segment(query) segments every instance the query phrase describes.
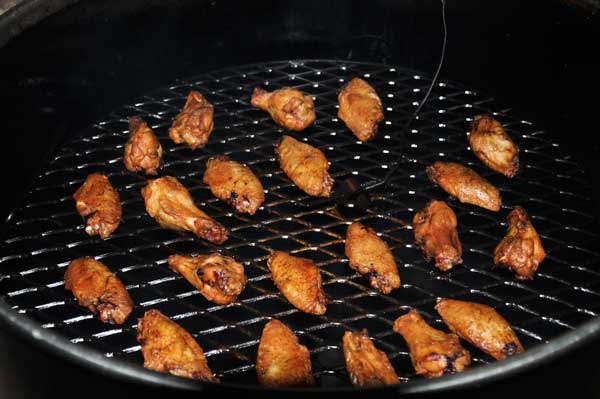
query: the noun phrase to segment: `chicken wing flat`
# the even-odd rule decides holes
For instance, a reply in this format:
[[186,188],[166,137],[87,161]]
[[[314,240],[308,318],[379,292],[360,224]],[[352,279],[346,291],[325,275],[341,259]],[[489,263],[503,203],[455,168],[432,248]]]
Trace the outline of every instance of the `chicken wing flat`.
[[471,169],[456,163],[436,161],[433,165],[428,166],[426,170],[428,176],[431,181],[437,184],[444,190],[451,195],[457,198],[460,202],[475,205],[493,211],[499,211],[502,203],[499,191],[490,182],[483,178]]
[[201,93],[192,90],[188,95],[185,105],[181,113],[177,115],[169,131],[170,138],[177,144],[185,143],[192,149],[194,149],[205,146],[214,127],[213,116],[213,105],[206,100]]
[[209,185],[212,193],[218,198],[224,201],[235,209],[238,213],[247,213],[253,216],[265,199],[263,185],[250,168],[237,162],[231,160],[225,156],[218,156],[208,159],[203,179],[205,184]]
[[129,128],[130,134],[128,142],[125,146],[124,157],[124,162],[126,169],[132,172],[138,172],[143,171],[148,175],[157,175],[157,169],[161,166],[162,160],[162,155],[163,151],[159,141],[151,129],[143,120],[137,117],[129,117]]
[[73,294],[81,306],[87,307],[92,313],[97,314],[100,320],[106,323],[123,324],[133,309],[133,303],[128,293],[120,279],[103,264],[90,257],[83,257],[71,261],[65,273],[65,289],[72,291]]
[[323,315],[326,311],[327,299],[321,287],[321,277],[319,269],[311,260],[292,256],[284,252],[276,251],[271,254],[268,259],[267,264],[274,282],[277,287],[291,304],[300,310],[304,312],[317,315]]
[[141,345],[141,350],[144,357],[144,368],[160,372],[168,372],[177,376],[211,382],[219,382],[218,378],[212,372],[209,367],[202,348],[186,330],[157,310],[153,309],[145,312],[144,317],[138,320],[138,329],[137,340]]
[[454,334],[441,331],[433,328],[426,323],[417,311],[411,309],[411,311],[395,320],[393,330],[402,335],[409,347],[411,360],[417,374],[430,378],[437,377],[450,373],[461,372],[470,364],[470,353],[460,345],[458,337]]
[[272,92],[268,92],[260,88],[255,88],[252,95],[251,104],[256,107],[268,112],[276,123],[285,128],[296,131],[304,130],[308,126],[313,123],[316,118],[313,99],[309,96],[305,96],[298,90],[287,87]]
[[496,359],[500,360],[512,355],[523,352],[523,348],[518,338],[506,320],[491,307],[471,302],[447,299],[440,299],[435,308],[449,328],[460,337],[476,346]]
[[376,135],[378,129],[378,125],[384,118],[382,103],[379,97],[373,88],[365,81],[359,78],[353,78],[341,91],[338,96],[339,106],[338,113],[338,117],[344,121],[346,125],[354,134],[358,139],[364,142],[372,138]]
[[290,329],[279,321],[274,319],[268,322],[263,330],[259,345],[256,364],[257,378],[261,385],[272,386],[307,386],[314,385],[310,356],[308,349],[299,343],[298,339]]
[[386,354],[375,347],[368,335],[368,331],[364,329],[360,332],[354,332],[346,331],[343,337],[343,347],[345,360],[347,369],[350,376],[351,383],[355,386],[374,386],[399,383],[399,379]]
[[154,218],[162,227],[175,230],[192,232],[198,236],[212,242],[220,244],[227,240],[228,236],[227,229],[196,207],[188,190],[175,178],[170,176],[167,176],[153,180],[149,180],[146,186],[142,188],[141,192],[145,202],[146,209],[150,216]]
[[546,255],[539,236],[537,232],[531,223],[524,209],[520,207],[515,207],[509,214],[507,219],[509,225],[507,234],[498,245],[494,252],[494,263],[497,264],[501,263],[514,271],[517,279],[532,279],[539,265],[544,259]]
[[208,300],[221,305],[230,303],[236,300],[237,296],[244,290],[247,280],[245,275],[243,266],[230,257],[223,256],[217,253],[206,255],[202,255],[194,257],[190,256],[173,255],[168,258],[168,263],[171,269],[180,274],[190,283],[199,290],[202,295]]
[[472,125],[470,134],[468,138],[470,147],[478,158],[489,168],[510,178],[514,177],[519,169],[519,149],[508,136],[499,122],[489,115],[480,115],[475,117]]
[[394,257],[386,242],[381,239],[374,230],[365,226],[358,222],[354,222],[348,227],[345,245],[345,253],[349,260],[349,266],[360,273],[368,276],[371,286],[381,291],[382,293],[389,294],[392,290],[400,287],[400,278]]
[[444,202],[435,200],[428,203],[427,207],[416,213],[413,219],[413,227],[416,244],[422,249],[427,260],[435,259],[435,264],[437,268],[443,271],[448,271],[455,265],[462,264],[462,247],[458,237],[456,216],[452,209]]
[[334,181],[328,173],[329,164],[324,154],[318,149],[308,144],[299,141],[285,134],[276,148],[276,153],[278,154],[281,168],[294,183],[299,188],[311,196],[316,196],[329,197]]
[[73,197],[76,202],[76,208],[79,214],[83,217],[88,217],[85,229],[86,233],[91,236],[98,235],[103,239],[107,238],[111,234],[117,229],[120,223],[122,211],[118,192],[111,186],[109,179],[104,175],[95,173],[87,176],[83,185],[74,193]]

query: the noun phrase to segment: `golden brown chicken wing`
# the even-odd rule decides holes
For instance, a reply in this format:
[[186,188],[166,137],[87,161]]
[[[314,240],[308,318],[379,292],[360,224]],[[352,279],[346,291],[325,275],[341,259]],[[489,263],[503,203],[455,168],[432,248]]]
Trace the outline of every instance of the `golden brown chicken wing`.
[[327,299],[321,287],[321,277],[319,269],[311,260],[292,256],[284,252],[276,251],[271,254],[268,259],[267,264],[274,282],[277,287],[291,304],[300,310],[304,312],[317,315],[323,315],[326,311]]
[[484,305],[470,302],[448,299],[440,299],[435,308],[449,328],[460,337],[476,346],[496,359],[500,360],[512,355],[523,352],[523,348],[518,338],[506,320],[491,307]]
[[309,96],[305,96],[298,90],[287,87],[272,92],[268,92],[260,88],[255,88],[252,95],[251,104],[256,107],[268,112],[276,123],[285,128],[296,131],[304,130],[308,126],[313,123],[316,118],[313,99]]
[[308,349],[304,346],[300,344],[297,338],[291,330],[279,321],[274,319],[268,322],[263,330],[258,350],[256,365],[257,377],[260,384],[268,386],[307,386],[314,385],[314,379],[312,373],[310,355]]
[[265,200],[263,185],[250,168],[237,162],[231,160],[225,156],[218,156],[209,159],[207,162],[203,180],[210,188],[213,195],[229,204],[238,212],[253,215]]
[[205,146],[214,127],[213,118],[213,106],[204,98],[202,94],[196,91],[191,91],[188,95],[185,105],[181,113],[177,115],[169,131],[170,138],[177,144],[186,143],[192,149],[194,149]]
[[145,312],[144,317],[138,320],[138,329],[137,340],[141,345],[141,350],[144,357],[144,368],[160,372],[168,372],[177,376],[211,382],[219,382],[218,378],[212,372],[209,367],[202,348],[186,330],[157,310],[153,309]]
[[364,142],[372,138],[376,135],[378,128],[378,124],[384,119],[382,103],[379,97],[373,88],[365,81],[359,78],[353,78],[341,91],[338,96],[339,106],[338,113],[338,117],[344,121],[346,125],[355,135],[360,140]]
[[470,134],[468,138],[470,147],[478,158],[489,168],[510,178],[514,177],[518,171],[519,167],[519,149],[508,136],[499,122],[489,115],[480,115],[475,117],[472,125]]
[[182,231],[186,230],[192,232],[198,236],[212,242],[220,244],[227,240],[228,236],[227,229],[196,207],[190,194],[186,188],[174,177],[167,176],[153,180],[149,180],[146,186],[142,188],[141,192],[144,199],[147,212],[152,217],[164,228]]
[[355,386],[374,386],[399,383],[399,379],[394,369],[385,353],[376,348],[369,337],[367,329],[364,329],[360,332],[354,332],[346,331],[343,337],[343,348],[346,365],[351,382]]
[[329,164],[324,154],[318,149],[308,144],[303,143],[289,136],[284,135],[276,149],[276,152],[279,156],[281,168],[294,183],[299,188],[311,196],[318,196],[329,197],[334,182],[328,173]]
[[87,307],[92,313],[97,314],[100,320],[106,323],[123,324],[133,309],[133,303],[128,293],[120,279],[103,264],[90,257],[83,257],[71,261],[65,273],[65,289],[72,291],[73,294],[81,306]]
[[87,176],[83,185],[77,190],[73,196],[76,202],[76,208],[79,214],[84,218],[90,216],[87,220],[85,231],[89,236],[98,235],[104,240],[117,229],[120,223],[122,211],[118,192],[111,186],[109,179],[104,175],[95,173]]
[[460,202],[465,203],[473,204],[492,211],[499,211],[502,203],[499,191],[490,182],[483,178],[471,169],[456,163],[436,161],[433,165],[427,167],[426,171],[428,176],[431,181],[437,184],[448,193],[457,198]]
[[353,222],[348,228],[345,244],[345,253],[349,260],[349,266],[360,273],[368,276],[371,286],[381,291],[382,293],[389,294],[392,290],[400,287],[400,278],[394,256],[384,240],[378,237],[375,231],[357,222]]
[[498,245],[494,252],[494,264],[502,263],[514,271],[517,279],[532,279],[539,265],[544,259],[546,255],[539,236],[530,221],[524,209],[520,207],[516,207],[508,214],[508,223],[509,225],[507,234]]
[[456,215],[452,210],[444,201],[430,201],[424,209],[416,213],[413,219],[413,226],[416,244],[422,249],[427,260],[435,259],[435,264],[437,268],[443,271],[449,270],[455,265],[462,263],[462,247],[458,236]]
[[162,148],[158,140],[151,129],[141,118],[135,117],[129,117],[129,125],[130,135],[124,151],[124,162],[126,169],[132,172],[144,171],[146,175],[157,175],[157,169],[161,166],[162,160]]
[[458,337],[454,334],[441,331],[433,328],[427,324],[415,309],[396,319],[393,330],[402,335],[409,347],[411,360],[417,374],[430,378],[439,376],[450,373],[461,372],[470,364],[470,353],[460,345]]

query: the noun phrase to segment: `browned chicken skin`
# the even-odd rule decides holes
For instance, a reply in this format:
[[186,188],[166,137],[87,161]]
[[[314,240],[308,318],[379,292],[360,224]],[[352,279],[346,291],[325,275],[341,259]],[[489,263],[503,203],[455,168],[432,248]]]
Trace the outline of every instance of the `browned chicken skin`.
[[355,135],[360,140],[364,142],[372,138],[376,135],[378,128],[378,124],[384,119],[382,103],[379,97],[373,88],[365,81],[359,78],[353,78],[341,91],[338,96],[339,105],[338,116]]
[[456,163],[436,161],[433,165],[427,167],[426,171],[428,176],[431,181],[437,184],[448,193],[459,200],[461,202],[479,206],[492,211],[499,211],[502,203],[499,191],[490,182],[483,178],[471,169]]
[[268,92],[260,88],[255,88],[252,95],[251,102],[252,105],[268,112],[276,123],[285,128],[296,131],[304,130],[308,126],[313,123],[316,118],[313,99],[309,96],[305,96],[298,90],[287,87],[272,92]]
[[65,273],[65,289],[70,290],[78,301],[80,305],[88,308],[92,313],[97,314],[100,320],[106,323],[123,324],[133,309],[133,303],[128,293],[120,279],[113,273],[104,264],[89,257],[84,257],[71,261]]
[[327,171],[329,167],[328,161],[323,153],[318,149],[308,144],[299,141],[289,136],[284,135],[281,140],[276,149],[280,162],[280,166],[285,173],[294,183],[299,188],[311,196],[318,196],[329,197],[333,184],[333,180]]
[[416,244],[422,249],[427,260],[434,259],[436,267],[443,271],[449,270],[455,265],[462,264],[462,247],[458,236],[456,215],[444,201],[430,201],[424,209],[416,213],[413,219],[413,227]]
[[317,315],[323,315],[326,311],[327,299],[321,287],[321,275],[319,269],[311,260],[292,256],[284,252],[276,251],[271,254],[268,259],[267,264],[274,282],[277,287],[291,304],[300,310],[304,312]]
[[510,178],[514,177],[518,171],[519,167],[519,149],[508,136],[499,122],[489,115],[480,115],[475,117],[472,125],[470,134],[468,138],[470,147],[478,158],[489,168]]
[[496,359],[500,360],[512,355],[523,352],[523,348],[518,338],[506,320],[491,307],[471,302],[447,299],[440,299],[435,308],[449,328],[460,337],[476,346]]
[[395,384],[399,382],[399,378],[385,353],[376,348],[369,337],[367,330],[364,329],[360,332],[354,332],[346,331],[343,337],[343,348],[346,365],[351,382],[355,386],[375,386],[389,384]]
[[177,144],[185,143],[192,149],[194,149],[205,146],[214,127],[213,116],[213,106],[204,98],[202,94],[196,91],[191,91],[188,95],[185,105],[181,113],[177,115],[169,131],[170,138]]
[[117,229],[120,223],[122,212],[119,195],[105,175],[95,173],[87,176],[83,185],[77,190],[73,196],[76,202],[76,208],[79,214],[84,218],[90,216],[87,220],[85,230],[89,236],[98,235],[103,239],[107,238],[111,234]]
[[458,337],[454,334],[450,333],[448,334],[433,328],[426,323],[415,309],[396,319],[393,330],[402,335],[409,347],[411,360],[417,374],[430,378],[437,377],[450,373],[461,372],[469,365],[471,360],[469,352],[460,345]]
[[314,385],[310,356],[308,349],[304,346],[300,344],[297,338],[291,330],[279,321],[274,319],[268,322],[264,327],[260,341],[256,363],[257,379],[261,385],[272,386],[307,386]]
[[170,176],[167,176],[153,180],[149,180],[146,186],[142,188],[141,192],[144,199],[147,212],[152,217],[164,228],[182,231],[186,230],[194,233],[199,237],[215,243],[222,244],[228,237],[227,229],[196,207],[190,194],[186,188],[175,178]]
[[378,237],[375,231],[357,222],[353,222],[348,228],[345,244],[345,253],[349,260],[349,266],[360,273],[368,276],[371,286],[381,291],[382,293],[389,294],[392,290],[400,287],[400,278],[394,256],[385,241]]
[[225,156],[218,156],[209,159],[207,162],[203,180],[210,188],[213,195],[227,203],[240,213],[247,213],[253,216],[265,199],[263,185],[250,168],[237,162],[231,160]]
[[153,309],[146,312],[138,322],[138,329],[137,340],[141,345],[141,350],[144,357],[144,367],[159,372],[168,372],[177,376],[211,382],[219,382],[218,378],[212,372],[209,367],[202,348],[186,330],[157,310]]
[[129,117],[129,125],[130,135],[124,151],[124,162],[126,169],[132,172],[138,172],[143,171],[148,175],[157,175],[157,169],[161,166],[162,160],[162,155],[163,151],[159,141],[154,134],[152,130],[141,118],[135,117]]
[[516,207],[508,214],[508,222],[509,226],[507,234],[498,245],[494,252],[494,264],[501,263],[513,270],[515,272],[517,279],[532,279],[539,265],[544,259],[546,255],[539,236],[530,221],[524,209],[520,207]]
[[243,266],[230,257],[223,256],[217,253],[206,255],[200,255],[195,257],[189,256],[173,255],[168,257],[168,263],[171,269],[180,274],[189,282],[198,289],[203,296],[208,300],[221,305],[230,303],[236,300],[237,296],[244,290],[247,280],[245,275]]

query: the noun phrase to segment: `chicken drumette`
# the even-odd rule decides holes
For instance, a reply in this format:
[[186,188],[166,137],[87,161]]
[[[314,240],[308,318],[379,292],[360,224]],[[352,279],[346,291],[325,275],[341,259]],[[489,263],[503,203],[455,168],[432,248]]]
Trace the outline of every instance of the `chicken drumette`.
[[122,212],[119,195],[105,175],[96,173],[88,175],[82,186],[77,190],[73,196],[76,202],[76,208],[79,214],[84,218],[90,216],[87,220],[85,230],[89,236],[98,235],[103,239],[106,238],[116,230],[120,222]]
[[339,105],[338,116],[355,135],[360,140],[364,142],[372,138],[376,135],[378,128],[378,124],[384,119],[382,103],[379,97],[373,88],[365,81],[359,78],[353,78],[341,91],[338,96]]
[[124,162],[126,169],[132,172],[138,172],[143,171],[148,175],[157,175],[157,169],[161,166],[162,160],[162,155],[163,151],[159,141],[154,134],[150,127],[139,117],[129,117],[129,128],[130,134],[128,142],[125,146],[124,157]]
[[489,168],[510,178],[514,177],[519,168],[519,149],[508,136],[499,122],[489,115],[479,115],[474,118],[468,139],[470,147],[478,158]]
[[303,130],[312,123],[313,123],[316,117],[313,99],[309,96],[305,96],[298,90],[287,87],[272,92],[268,92],[260,88],[255,88],[252,95],[251,102],[252,105],[268,112],[276,123],[285,128],[292,130],[299,131]]
[[205,146],[214,127],[213,118],[213,106],[204,98],[202,94],[196,91],[191,91],[188,95],[185,105],[181,113],[177,115],[169,131],[170,138],[177,144],[186,143],[192,149]]
[[369,337],[366,328],[359,332],[354,332],[346,331],[343,337],[343,348],[346,365],[351,382],[355,386],[375,386],[389,384],[395,384],[399,382],[399,378],[385,353],[376,348]]

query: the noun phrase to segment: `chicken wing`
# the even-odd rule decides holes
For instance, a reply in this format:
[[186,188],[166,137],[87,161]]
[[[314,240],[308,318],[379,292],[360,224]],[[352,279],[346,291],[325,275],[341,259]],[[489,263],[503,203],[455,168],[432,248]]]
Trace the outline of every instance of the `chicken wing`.
[[276,251],[271,254],[268,259],[267,264],[274,282],[277,287],[291,304],[300,310],[304,312],[317,315],[323,315],[326,311],[327,299],[321,287],[321,277],[319,269],[311,260],[292,256],[284,252]]
[[507,234],[498,245],[494,252],[494,264],[501,263],[514,271],[517,279],[532,279],[539,265],[544,259],[546,255],[539,236],[530,221],[524,209],[520,207],[516,207],[508,214],[508,222],[509,226]]
[[489,115],[480,115],[475,117],[471,127],[471,131],[468,139],[470,147],[478,158],[489,168],[510,178],[514,177],[518,171],[519,167],[519,149],[508,136],[499,122]]
[[354,332],[346,331],[343,337],[343,347],[345,360],[347,369],[350,376],[351,383],[355,386],[374,386],[399,383],[399,379],[386,354],[375,347],[368,335],[368,331],[364,329],[360,332]]
[[456,216],[452,209],[444,202],[435,200],[428,203],[427,207],[416,213],[413,219],[413,227],[416,244],[422,249],[427,260],[435,259],[435,264],[437,268],[443,271],[448,271],[455,265],[462,264],[462,247],[458,237]]
[[257,378],[261,385],[272,386],[308,386],[315,384],[312,372],[310,356],[308,349],[299,343],[298,339],[291,330],[278,320],[273,319],[267,323],[263,330],[259,345],[256,364]]
[[328,173],[329,164],[324,154],[318,149],[308,144],[303,143],[285,134],[276,148],[276,153],[278,154],[281,168],[294,183],[299,188],[311,196],[318,196],[329,197],[334,182]]
[[174,177],[168,176],[153,180],[149,180],[146,186],[142,188],[141,192],[144,199],[147,212],[152,217],[164,228],[182,231],[186,230],[194,233],[199,237],[215,243],[222,244],[228,237],[228,232],[224,227],[195,206],[191,196],[187,189]]
[[120,279],[103,264],[90,257],[83,257],[71,261],[65,273],[65,289],[71,290],[80,305],[88,308],[92,313],[97,314],[100,320],[106,323],[123,324],[133,309],[133,303],[128,293]]
[[437,184],[448,193],[457,198],[460,202],[465,203],[473,204],[492,211],[499,211],[502,203],[499,191],[490,182],[483,178],[471,169],[456,163],[436,161],[433,165],[427,167],[426,171],[428,176],[431,181]]
[[143,120],[137,117],[129,117],[129,125],[130,135],[124,151],[124,162],[126,169],[132,172],[144,171],[146,175],[157,175],[157,169],[161,166],[163,150],[158,140],[151,129]]
[[344,121],[346,125],[354,134],[357,138],[363,142],[369,140],[375,136],[378,129],[378,124],[384,119],[382,103],[379,97],[373,88],[365,81],[359,78],[353,78],[341,91],[338,96],[339,106],[338,113],[338,117]]
[[235,209],[238,213],[247,213],[253,216],[265,199],[263,185],[250,168],[237,162],[231,160],[225,156],[218,156],[209,159],[207,162],[203,180],[210,188],[212,193],[218,198],[224,201]]
[[122,211],[118,192],[111,186],[109,179],[104,175],[96,173],[87,176],[83,185],[74,193],[73,197],[76,202],[76,208],[79,214],[84,218],[90,216],[87,220],[85,230],[89,236],[99,235],[103,240],[111,234],[117,229],[120,223]]
[[177,144],[186,143],[192,149],[194,149],[205,146],[214,127],[213,118],[213,105],[206,100],[201,93],[192,90],[188,95],[185,105],[181,113],[177,115],[169,131],[170,138]]
[[484,305],[470,302],[448,299],[440,299],[435,308],[449,328],[460,337],[476,346],[496,359],[500,360],[512,355],[523,352],[523,348],[518,338],[506,320],[491,307]]
[[460,345],[458,337],[454,334],[441,331],[433,328],[427,324],[415,309],[396,319],[393,330],[402,335],[409,347],[411,360],[417,374],[430,378],[439,376],[450,373],[461,372],[470,364],[470,353]]
[[138,320],[138,329],[137,340],[141,345],[141,350],[144,357],[144,368],[160,372],[168,372],[177,376],[211,382],[219,382],[218,378],[212,372],[209,367],[202,348],[186,330],[157,310],[153,309],[145,312],[144,317]]
[[272,92],[268,92],[260,88],[255,88],[252,94],[251,103],[253,106],[268,112],[276,123],[285,128],[296,131],[304,130],[308,126],[313,123],[316,118],[313,99],[309,96],[305,96],[298,90],[287,87]]
[[368,276],[371,286],[379,290],[385,294],[389,294],[392,290],[400,287],[400,279],[397,266],[393,255],[385,241],[378,237],[375,231],[357,222],[353,222],[348,228],[345,244],[345,253],[349,260],[349,266],[360,273]]

